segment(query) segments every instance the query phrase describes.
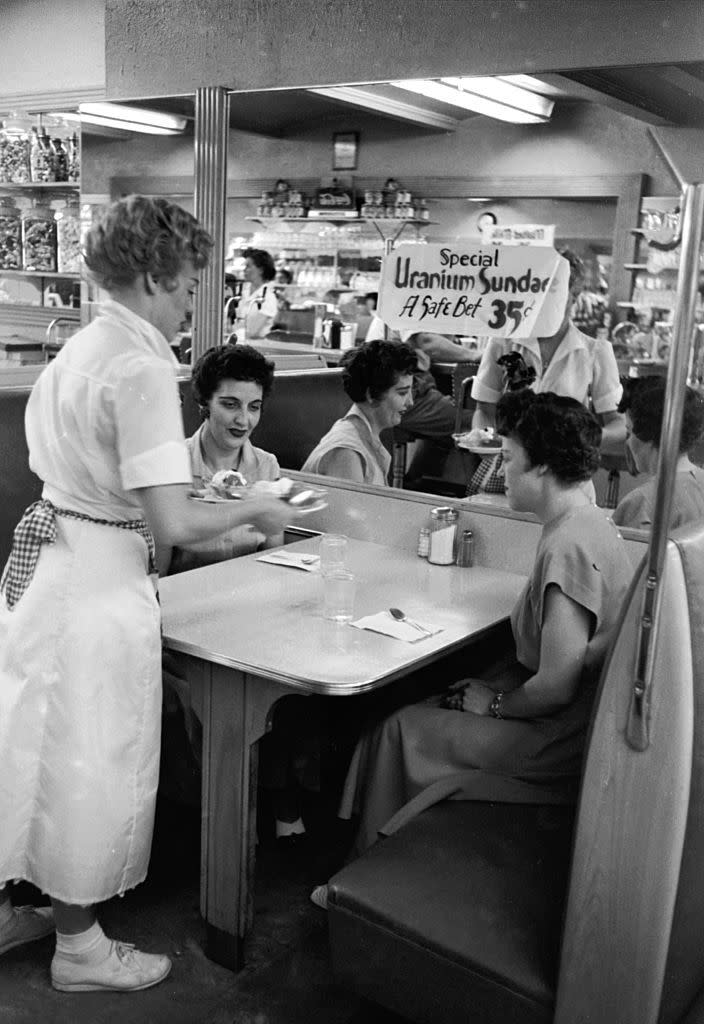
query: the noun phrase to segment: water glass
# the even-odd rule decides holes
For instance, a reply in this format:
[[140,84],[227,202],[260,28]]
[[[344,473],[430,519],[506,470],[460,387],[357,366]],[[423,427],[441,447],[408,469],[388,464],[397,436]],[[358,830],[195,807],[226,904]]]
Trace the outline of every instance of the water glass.
[[353,615],[356,579],[353,573],[343,569],[335,569],[326,574],[323,579],[323,617],[341,623],[349,622],[353,619]]
[[329,534],[324,534],[321,538],[319,547],[320,565],[320,571],[323,576],[329,573],[329,572],[345,568],[348,542],[347,538],[343,535]]

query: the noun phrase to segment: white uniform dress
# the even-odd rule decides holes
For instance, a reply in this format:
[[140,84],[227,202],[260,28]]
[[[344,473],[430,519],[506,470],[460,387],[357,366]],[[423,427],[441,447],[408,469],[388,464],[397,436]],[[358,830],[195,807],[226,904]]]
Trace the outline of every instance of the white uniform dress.
[[[25,878],[53,897],[72,904],[94,904],[137,885],[147,875],[159,765],[161,698],[160,618],[154,579],[148,575],[148,546],[139,532],[56,515],[56,542],[42,544],[32,580],[11,612],[3,599],[0,611],[0,881]],[[58,507],[110,522],[143,519],[134,488],[190,482],[190,467],[184,437],[175,376],[176,362],[161,332],[118,303],[108,302],[95,321],[74,336],[38,379],[27,406],[26,425],[31,467],[44,482],[43,496]]]
[[278,302],[273,282],[265,282],[256,289],[245,295],[240,301],[237,311],[237,318],[235,326],[239,342],[245,342],[251,339],[247,324],[250,314],[260,313],[268,318],[269,322],[266,333],[270,330],[279,311]]

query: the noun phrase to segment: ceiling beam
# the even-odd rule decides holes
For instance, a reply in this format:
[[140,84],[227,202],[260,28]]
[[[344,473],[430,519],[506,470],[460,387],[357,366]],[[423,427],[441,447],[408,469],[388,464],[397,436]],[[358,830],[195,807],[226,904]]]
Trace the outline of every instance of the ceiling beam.
[[668,111],[651,99],[639,93],[637,94],[615,82],[611,78],[596,71],[587,72],[553,73],[541,73],[538,77],[544,82],[561,90],[564,100],[571,98],[596,103],[651,125],[667,125],[673,123]]

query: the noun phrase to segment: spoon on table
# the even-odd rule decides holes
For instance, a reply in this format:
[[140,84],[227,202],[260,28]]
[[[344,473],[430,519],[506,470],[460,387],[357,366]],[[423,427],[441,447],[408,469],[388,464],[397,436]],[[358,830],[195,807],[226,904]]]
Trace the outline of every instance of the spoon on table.
[[282,551],[276,551],[276,557],[305,565],[311,565],[319,560],[319,556],[315,555],[306,555],[294,554]]
[[426,635],[431,636],[432,632],[413,620],[407,617],[405,613],[398,608],[392,607],[388,609],[391,616],[398,621],[403,621],[422,632]]

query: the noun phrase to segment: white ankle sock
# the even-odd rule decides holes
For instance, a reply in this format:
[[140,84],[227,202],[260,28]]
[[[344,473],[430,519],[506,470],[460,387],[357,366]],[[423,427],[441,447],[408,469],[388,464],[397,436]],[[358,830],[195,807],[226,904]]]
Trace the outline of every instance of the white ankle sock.
[[300,835],[305,834],[306,830],[302,818],[299,817],[295,822],[287,822],[276,819],[276,834],[277,838],[287,837],[293,835]]
[[90,928],[80,933],[72,934],[56,933],[56,952],[72,960],[78,960],[85,963],[99,963],[106,959],[110,953],[111,941],[104,933],[99,924],[96,920]]

